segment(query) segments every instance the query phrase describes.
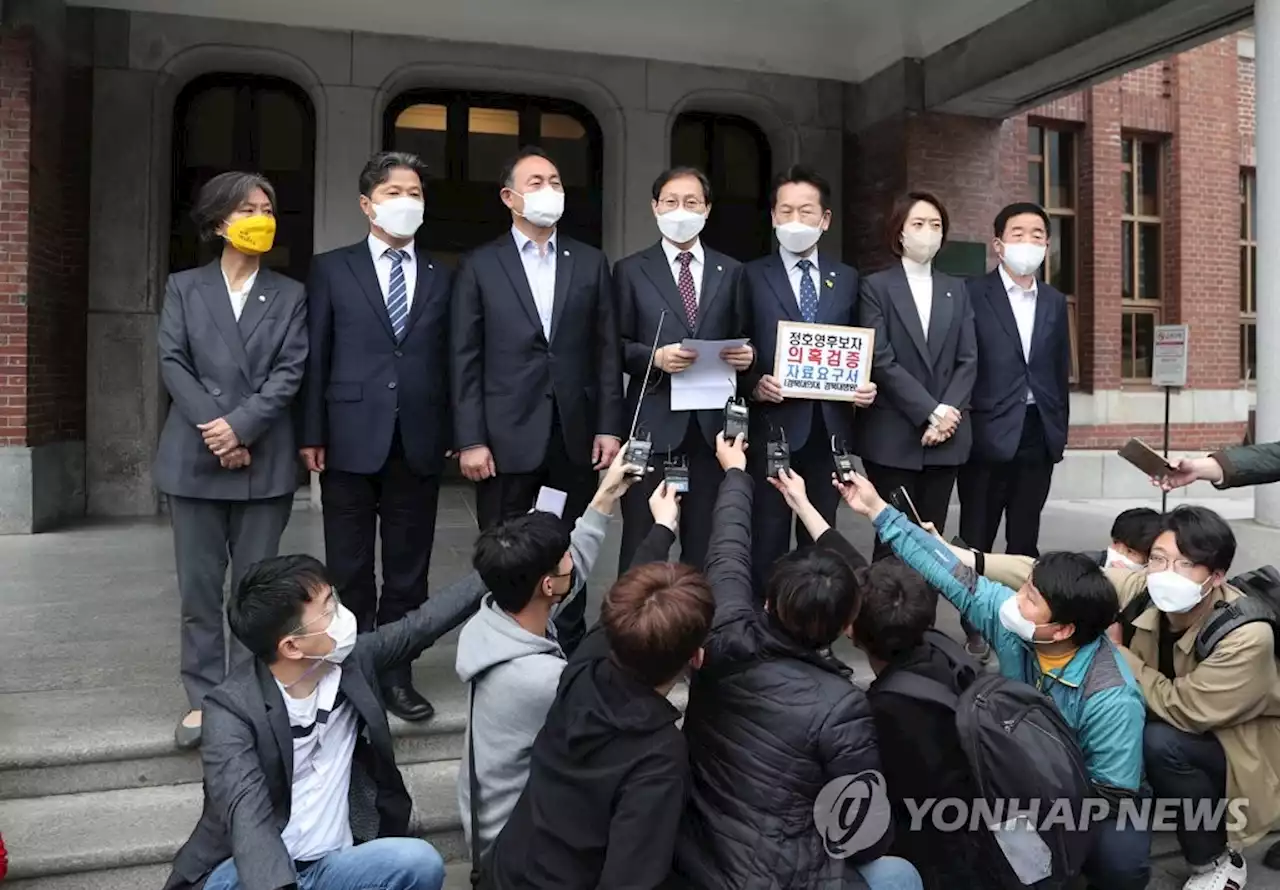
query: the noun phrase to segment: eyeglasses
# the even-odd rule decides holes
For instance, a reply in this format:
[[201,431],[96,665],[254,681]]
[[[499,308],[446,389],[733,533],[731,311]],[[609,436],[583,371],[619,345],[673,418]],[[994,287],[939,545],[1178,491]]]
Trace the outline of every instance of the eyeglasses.
[[315,624],[323,619],[328,619],[323,627],[327,629],[335,616],[341,603],[338,592],[333,590],[328,604],[323,612],[308,621],[298,625],[294,630],[290,631],[289,636],[301,636],[312,635],[325,631],[308,632],[307,627]]
[[[1146,567],[1157,572],[1167,570],[1170,566],[1170,561],[1167,556],[1151,554]],[[1184,558],[1179,558],[1172,561],[1172,568],[1180,574],[1186,574],[1195,569],[1197,565],[1193,562]]]
[[662,211],[667,212],[674,210],[682,206],[691,212],[702,213],[706,206],[703,200],[690,197],[682,201],[674,197],[668,197],[658,202],[658,206]]

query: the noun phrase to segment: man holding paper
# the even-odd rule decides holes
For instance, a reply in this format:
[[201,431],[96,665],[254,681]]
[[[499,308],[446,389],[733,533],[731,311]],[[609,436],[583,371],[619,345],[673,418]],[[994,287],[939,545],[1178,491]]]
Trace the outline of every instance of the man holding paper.
[[[638,433],[650,435],[653,445],[650,471],[621,501],[624,522],[618,570],[625,573],[653,522],[648,506],[649,496],[663,480],[666,463],[681,463],[689,469],[689,489],[681,504],[681,562],[700,568],[705,558],[715,500],[723,473],[715,456],[715,436],[722,428],[724,403],[737,388],[736,373],[752,366],[755,350],[745,342],[716,345],[716,341],[742,339],[735,298],[740,263],[703,245],[699,236],[711,208],[711,186],[705,174],[693,168],[679,167],[662,172],[652,187],[652,207],[662,239],[656,244],[616,263],[614,271],[624,368],[629,377],[626,401],[627,420],[638,416]],[[697,375],[697,386],[680,389],[678,383]],[[649,368],[655,334],[659,347]],[[643,400],[646,370],[649,380]],[[718,376],[724,385],[716,392]]]

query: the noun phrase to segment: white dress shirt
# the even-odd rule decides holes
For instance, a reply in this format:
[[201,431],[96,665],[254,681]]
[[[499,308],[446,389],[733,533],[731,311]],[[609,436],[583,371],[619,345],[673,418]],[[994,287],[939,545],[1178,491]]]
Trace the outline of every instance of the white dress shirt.
[[801,272],[799,266],[800,260],[807,259],[813,264],[809,271],[809,275],[814,285],[820,301],[822,296],[821,285],[821,277],[818,252],[816,248],[808,257],[803,257],[779,246],[779,254],[783,262],[798,305],[800,296]]
[[320,681],[310,697],[303,699],[292,698],[283,685],[276,681],[284,700],[293,732],[293,778],[291,790],[291,818],[280,836],[290,856],[296,861],[315,861],[330,853],[353,846],[348,799],[353,755],[357,739],[357,714],[349,701],[339,700],[341,668],[334,665]]
[[556,232],[552,236],[542,248],[513,225],[512,234],[525,271],[529,286],[533,295],[546,339],[551,340],[556,272]]
[[902,263],[925,337],[927,343],[931,318],[933,295],[933,288],[931,264],[921,264],[903,256]]
[[[386,253],[392,246],[384,242],[371,232],[367,239],[384,301],[388,302],[390,294],[390,280],[394,259]],[[416,254],[414,241],[410,241],[408,245],[400,249],[409,255],[400,262],[406,285],[406,308],[411,310],[414,300],[416,281]]]
[[226,285],[235,319],[239,321],[250,292],[256,280],[258,270],[255,270],[244,282],[240,289],[234,289],[224,270],[222,274]]
[[[1038,284],[1034,278],[1031,289],[1025,289],[1016,283],[1001,263],[999,273],[1007,293],[1016,323],[1024,355],[1024,360],[1029,362],[1034,330]],[[1026,397],[1026,404],[1035,404],[1034,396],[1029,387]]]
[[[700,307],[702,291],[705,258],[703,246],[698,238],[688,252],[692,254],[692,259],[689,266],[694,285],[696,305]],[[669,265],[678,288],[681,269],[681,264],[678,258],[683,251],[664,237],[661,242],[663,250],[668,259]]]

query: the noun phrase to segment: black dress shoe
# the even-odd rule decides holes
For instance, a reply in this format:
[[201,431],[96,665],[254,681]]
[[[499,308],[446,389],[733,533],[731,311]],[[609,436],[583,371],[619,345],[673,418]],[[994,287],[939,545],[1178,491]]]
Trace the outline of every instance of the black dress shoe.
[[387,711],[407,721],[418,722],[430,719],[435,713],[434,707],[410,684],[388,686],[384,691],[384,700]]
[[1277,842],[1269,848],[1263,858],[1263,864],[1268,868],[1274,870],[1280,870],[1280,842]]

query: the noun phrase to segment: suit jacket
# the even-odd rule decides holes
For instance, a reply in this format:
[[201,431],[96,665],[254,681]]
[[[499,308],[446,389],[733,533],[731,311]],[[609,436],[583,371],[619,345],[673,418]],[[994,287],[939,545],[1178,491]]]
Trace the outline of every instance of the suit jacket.
[[300,445],[326,447],[326,469],[369,475],[379,472],[387,461],[397,423],[406,460],[416,474],[431,475],[440,473],[449,447],[448,312],[451,273],[420,250],[415,254],[416,272],[414,295],[401,339],[395,337],[367,239],[314,257],[308,286],[311,351],[301,402]]
[[[690,328],[685,308],[661,242],[617,262],[614,272],[624,369],[629,376],[624,419],[629,423],[635,414],[662,310],[668,310],[658,341],[660,347],[691,339],[721,340],[741,337],[735,296],[741,264],[725,255],[704,247],[701,294],[695,328]],[[639,428],[651,434],[655,455],[677,448],[686,436],[690,420],[694,415],[709,445],[723,428],[723,411],[672,412],[670,376],[653,367],[650,373],[649,393],[645,396],[639,417]]]
[[[153,482],[162,493],[182,497],[237,501],[290,495],[297,487],[297,452],[289,410],[300,385],[308,353],[306,296],[302,284],[262,266],[237,323],[218,260],[204,266],[169,276],[157,335],[161,378],[172,400],[153,467]],[[236,470],[225,469],[205,444],[197,425],[224,417],[251,454],[251,466]]]
[[1043,424],[1047,446],[1055,463],[1062,459],[1068,436],[1070,352],[1069,325],[1066,296],[1042,281],[1038,281],[1030,360],[1025,357],[1011,305],[998,268],[984,276],[969,280],[968,287],[973,306],[980,361],[972,395],[973,459],[1002,463],[1012,460],[1017,451],[1026,410],[1025,395],[1030,387]]
[[[203,707],[204,809],[195,830],[176,856],[165,890],[200,890],[212,869],[234,855],[241,886],[247,890],[276,890],[296,883],[294,865],[280,836],[290,819],[293,770],[292,732],[285,703],[266,663],[257,658],[240,665],[206,698]],[[380,837],[404,836],[409,831],[412,802],[396,764],[391,733],[383,704],[379,675],[412,661],[438,638],[463,622],[475,609],[485,588],[477,573],[473,573],[432,595],[427,603],[400,620],[360,636],[341,668],[340,690],[359,716],[349,795],[351,831],[356,844]]]
[[499,473],[529,473],[543,465],[552,426],[552,406],[558,410],[565,447],[571,460],[588,466],[595,435],[624,436],[619,342],[609,263],[601,251],[556,233],[556,272],[551,337],[548,343],[513,235],[509,232],[467,255],[455,283],[451,313],[452,350],[451,369],[456,446],[460,449],[482,444],[489,446]]
[[[756,351],[756,363],[746,374],[740,375],[741,393],[749,395],[762,375],[774,373],[778,321],[804,322],[781,255],[776,252],[744,265],[741,273],[738,304],[744,333],[751,339]],[[770,428],[782,428],[793,452],[803,447],[808,440],[815,413],[821,411],[828,433],[851,445],[855,408],[844,402],[787,398],[780,404],[752,403],[752,439],[763,444]],[[856,270],[823,254],[820,247],[818,254],[821,282],[816,323],[849,326],[857,325],[858,275]]]
[[[933,297],[927,341],[903,265],[899,263],[862,279],[858,312],[859,325],[876,330],[871,379],[879,386],[876,403],[859,413],[855,434],[857,453],[864,459],[895,468],[919,470],[926,466],[958,466],[968,459],[973,435],[967,414],[977,370],[978,358],[973,312],[963,280],[933,270]],[[950,405],[965,415],[954,434],[941,445],[926,447],[920,444],[932,413],[939,404]]]

